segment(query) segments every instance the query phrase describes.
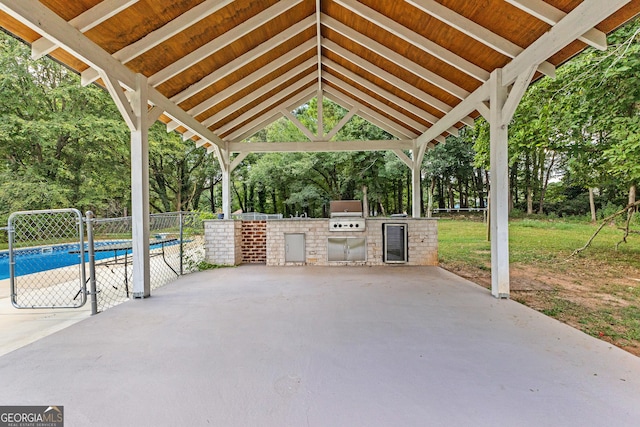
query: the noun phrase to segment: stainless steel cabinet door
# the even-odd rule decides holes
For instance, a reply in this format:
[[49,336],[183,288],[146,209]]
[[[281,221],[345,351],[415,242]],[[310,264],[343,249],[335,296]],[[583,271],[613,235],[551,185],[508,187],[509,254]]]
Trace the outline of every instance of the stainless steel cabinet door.
[[302,233],[285,233],[285,262],[306,262],[305,243],[305,235]]

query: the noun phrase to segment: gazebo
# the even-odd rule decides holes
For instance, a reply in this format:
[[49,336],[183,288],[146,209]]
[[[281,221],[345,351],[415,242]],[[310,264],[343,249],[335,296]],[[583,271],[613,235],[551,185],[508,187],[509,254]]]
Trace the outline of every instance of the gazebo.
[[[84,85],[95,82],[108,90],[131,131],[134,296],[143,298],[149,295],[149,188],[147,131],[157,119],[216,155],[223,172],[223,213],[230,217],[230,173],[250,152],[391,150],[413,171],[413,217],[420,217],[420,169],[424,152],[482,116],[491,124],[491,220],[492,294],[501,299],[509,296],[508,203],[507,139],[509,122],[527,86],[538,77],[554,75],[556,67],[588,46],[603,50],[607,48],[606,34],[640,13],[640,0],[417,0],[391,1],[357,0],[179,0],[162,2],[147,0],[0,0],[0,26],[31,45],[33,58],[49,55],[80,74]],[[334,141],[336,133],[356,114],[397,138],[385,141]],[[309,140],[294,142],[243,142],[247,138],[284,115],[298,127]],[[290,111],[314,98],[318,100],[317,132],[306,129]],[[349,111],[335,128],[325,129],[321,102],[325,97]]]

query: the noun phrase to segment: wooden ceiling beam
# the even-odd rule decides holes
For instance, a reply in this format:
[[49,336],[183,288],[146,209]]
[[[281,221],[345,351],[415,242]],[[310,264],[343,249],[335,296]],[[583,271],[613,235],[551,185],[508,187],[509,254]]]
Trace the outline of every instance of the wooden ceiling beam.
[[481,82],[488,81],[490,73],[480,67],[448,50],[434,42],[414,32],[395,21],[376,11],[354,0],[333,0],[337,3],[354,13],[401,39],[470,76]]
[[[488,29],[461,15],[433,0],[407,0],[408,3],[437,19],[485,45],[494,50],[510,58],[514,58],[521,53],[524,49],[512,42],[502,37]],[[553,78],[555,77],[555,66],[546,61],[539,65],[539,71],[544,74]]]
[[[172,102],[180,103],[200,92],[213,84],[217,81],[229,75],[273,49],[284,43],[312,26],[315,22],[313,17],[309,17],[288,28],[287,30],[268,40],[211,73],[181,92],[171,97]],[[285,58],[290,60],[294,56],[299,56],[315,46],[315,41],[311,40],[304,43],[299,47],[290,52]],[[204,103],[196,107],[201,112],[193,112],[194,116],[216,104],[208,105]]]
[[310,58],[310,59],[301,64],[275,79],[271,80],[270,82],[247,95],[208,118],[200,122],[207,127],[218,122],[228,115],[240,110],[245,106],[254,100],[260,98],[280,85],[295,78],[296,77],[306,70],[315,65],[315,58]]
[[122,63],[126,63],[145,53],[168,39],[190,27],[233,2],[233,0],[207,0],[182,14],[156,30],[149,33],[137,41],[121,49],[112,55]]
[[218,51],[233,42],[239,39],[265,24],[277,16],[285,12],[303,1],[301,0],[291,0],[284,2],[279,2],[240,24],[213,40],[207,43],[179,59],[168,66],[149,77],[149,84],[156,87]]
[[267,99],[250,109],[228,123],[214,130],[216,134],[220,135],[224,134],[243,122],[250,119],[254,116],[258,115],[271,108],[277,103],[279,105],[287,101],[285,100],[306,85],[314,81],[317,77],[312,74],[310,74],[296,81],[289,86],[270,98]]
[[[324,65],[336,71],[340,74],[359,84],[368,90],[380,95],[401,108],[419,117],[423,118],[432,124],[436,123],[440,119],[425,111],[405,100],[373,84],[347,69],[332,61],[325,58]],[[457,135],[458,129],[454,127],[448,132]]]
[[331,83],[349,94],[353,97],[372,106],[377,109],[388,113],[398,120],[407,125],[422,132],[426,131],[428,127],[417,121],[394,109],[390,111],[390,106],[363,92],[334,75],[323,71],[323,79],[326,81]]
[[358,112],[357,115],[390,134],[399,139],[412,139],[418,136],[411,130],[395,122],[372,109],[362,104],[348,95],[328,85],[323,85],[323,90],[325,97],[346,109],[357,108]]
[[[436,109],[445,113],[449,112],[453,107],[442,101],[411,85],[401,79],[366,60],[357,56],[351,52],[330,40],[325,38],[323,41],[323,47],[340,56],[360,68],[392,85],[398,90],[402,91],[422,101]],[[471,117],[464,117],[461,121],[467,125],[473,127],[476,121]]]
[[241,128],[237,129],[232,133],[224,137],[224,141],[241,141],[253,135],[257,132],[282,117],[281,109],[284,108],[293,109],[307,102],[315,96],[317,92],[315,87],[300,94],[290,96],[280,102],[280,104],[275,106],[271,109],[254,118],[249,122],[243,125]]
[[366,49],[394,63],[398,66],[429,82],[459,99],[463,99],[469,95],[469,92],[454,84],[443,77],[425,68],[401,55],[389,48],[359,33],[353,29],[323,13],[322,21],[323,25],[339,33],[343,36],[360,45]]
[[[95,27],[138,2],[140,0],[104,0],[68,22],[68,23],[82,33],[84,33]],[[35,60],[40,58],[50,53],[60,46],[44,37],[41,37],[33,42],[31,46],[32,50],[31,57]]]
[[278,60],[269,62],[268,64],[230,86],[219,92],[188,111],[188,114],[197,115],[216,105],[258,81],[265,76],[281,68],[289,62],[300,56],[304,53],[315,47],[315,40],[311,39],[289,52]]
[[[504,0],[508,3],[548,24],[553,26],[563,19],[567,14],[542,0]],[[603,51],[607,49],[607,41],[606,34],[594,28],[590,28],[577,39],[599,50]]]

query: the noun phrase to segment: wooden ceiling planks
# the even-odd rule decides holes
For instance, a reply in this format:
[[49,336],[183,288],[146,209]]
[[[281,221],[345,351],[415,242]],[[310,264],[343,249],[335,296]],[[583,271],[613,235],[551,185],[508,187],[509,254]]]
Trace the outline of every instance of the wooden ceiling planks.
[[[475,71],[462,71],[466,63],[486,73],[508,64],[510,57],[452,26],[406,1],[355,0],[321,0],[321,24],[322,59],[334,67],[323,64],[322,69],[331,80],[338,79],[375,102],[375,106],[332,82],[322,78],[322,83],[344,94],[411,132],[419,134],[430,122],[397,104],[409,103],[437,119],[461,101],[461,93],[470,93],[484,82]],[[317,73],[318,65],[309,66],[276,86],[278,78],[315,57],[317,53],[315,25],[309,25],[292,35],[291,28],[305,20],[315,24],[316,0],[237,0],[195,21],[181,31],[123,62],[130,69],[151,78],[204,46],[223,40],[215,49],[171,74],[157,79],[156,90],[168,97],[178,96],[178,105],[186,111],[197,110],[195,117],[199,122],[216,121],[208,127],[214,131],[224,129],[223,135],[232,135],[253,121],[253,117],[261,117],[281,107],[280,93]],[[207,0],[175,0],[168,2],[140,0],[87,31],[85,35],[106,51],[113,54],[163,27]],[[551,25],[502,0],[437,0],[436,8],[444,6],[450,11],[523,49],[550,29]],[[100,0],[39,0],[42,4],[68,21],[100,4]],[[633,0],[628,4],[596,27],[606,34],[640,13],[640,0]],[[0,11],[0,26],[30,44],[40,37],[37,33]],[[561,64],[584,48],[584,42],[574,41],[547,60],[553,65]],[[64,50],[56,49],[51,56],[80,73],[88,66]],[[418,46],[422,40],[437,44],[441,50],[452,52],[460,62],[445,60],[441,53],[429,53]],[[569,14],[582,0],[544,0],[550,5]],[[260,22],[228,41],[228,35],[252,20]],[[319,82],[303,84],[293,93],[300,96]],[[257,52],[232,70],[229,66],[251,52]],[[393,84],[376,74],[377,69],[395,77]],[[394,52],[394,58],[377,49],[377,45]],[[412,93],[425,93],[432,98],[422,99]],[[384,27],[386,23],[399,30],[400,34]],[[400,115],[408,118],[412,125],[402,122]],[[238,83],[250,76],[252,80],[246,84]],[[164,115],[161,120],[167,124],[170,120]],[[263,69],[271,70],[256,78]],[[450,86],[448,90],[441,82],[446,81]],[[284,11],[269,13],[274,8]]]

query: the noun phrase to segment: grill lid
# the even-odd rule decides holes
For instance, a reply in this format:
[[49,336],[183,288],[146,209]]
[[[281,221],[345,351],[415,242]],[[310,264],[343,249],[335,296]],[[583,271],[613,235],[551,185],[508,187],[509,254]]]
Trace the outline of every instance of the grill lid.
[[339,200],[335,201],[330,201],[330,218],[341,217],[363,217],[362,206],[362,202],[358,200]]

